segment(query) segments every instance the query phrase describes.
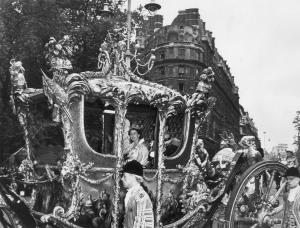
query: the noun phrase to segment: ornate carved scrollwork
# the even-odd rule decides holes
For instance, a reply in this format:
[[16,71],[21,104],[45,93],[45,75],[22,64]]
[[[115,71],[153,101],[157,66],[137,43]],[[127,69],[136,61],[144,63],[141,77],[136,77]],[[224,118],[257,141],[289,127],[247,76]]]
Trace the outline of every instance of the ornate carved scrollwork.
[[31,160],[32,156],[30,148],[30,144],[28,128],[29,108],[29,101],[28,94],[24,92],[27,88],[27,84],[24,76],[25,70],[22,65],[22,61],[17,61],[13,58],[10,62],[11,65],[9,71],[10,71],[12,87],[11,89],[10,100],[11,105],[14,113],[17,115],[19,122],[23,129],[24,133],[25,146],[27,154],[27,159]]

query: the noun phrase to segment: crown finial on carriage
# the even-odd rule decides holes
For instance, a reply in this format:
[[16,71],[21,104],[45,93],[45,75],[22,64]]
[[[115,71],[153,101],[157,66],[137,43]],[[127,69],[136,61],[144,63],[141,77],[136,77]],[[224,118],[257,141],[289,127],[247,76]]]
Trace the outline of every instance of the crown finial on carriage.
[[152,68],[155,60],[154,49],[153,49],[148,53],[140,55],[139,50],[139,45],[135,44],[132,48],[135,52],[131,53],[130,48],[130,42],[127,41],[128,37],[125,29],[121,25],[117,24],[114,29],[108,32],[106,37],[104,41],[99,49],[98,62],[98,68],[107,78],[116,77],[127,80],[129,81],[132,77],[133,73],[141,76],[147,74]]
[[73,69],[70,59],[73,55],[74,50],[76,49],[76,45],[73,45],[71,38],[67,35],[65,35],[62,39],[58,41],[53,37],[51,37],[49,41],[45,46],[47,50],[45,56],[49,65],[50,65],[50,70],[53,71],[53,80],[61,86],[64,86],[66,76],[68,75],[68,71]]
[[47,49],[46,58],[51,67],[51,70],[69,70],[73,69],[71,61],[69,60],[73,55],[73,48],[71,44],[71,40],[69,36],[65,35],[62,39],[58,41],[53,37],[51,37],[49,41],[45,46]]

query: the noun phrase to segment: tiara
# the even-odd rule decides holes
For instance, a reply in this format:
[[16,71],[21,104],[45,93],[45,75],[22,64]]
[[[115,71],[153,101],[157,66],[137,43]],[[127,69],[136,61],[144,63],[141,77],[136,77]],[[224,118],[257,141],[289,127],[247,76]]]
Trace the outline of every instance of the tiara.
[[143,129],[143,125],[142,121],[134,121],[133,123],[132,121],[130,128],[134,128],[139,130]]

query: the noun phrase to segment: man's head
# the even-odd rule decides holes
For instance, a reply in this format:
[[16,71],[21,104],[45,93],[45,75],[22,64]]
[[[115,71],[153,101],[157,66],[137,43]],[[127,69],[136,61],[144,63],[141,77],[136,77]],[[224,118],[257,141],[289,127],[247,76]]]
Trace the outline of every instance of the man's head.
[[123,175],[122,180],[124,187],[128,189],[137,184],[143,181],[143,169],[142,165],[138,162],[134,160],[132,161],[130,161],[123,166],[123,170],[122,171]]
[[294,156],[294,152],[290,150],[287,150],[286,153],[286,157],[293,157]]
[[289,188],[294,188],[298,186],[300,182],[300,177],[299,170],[295,167],[291,167],[286,170],[285,177],[286,177]]

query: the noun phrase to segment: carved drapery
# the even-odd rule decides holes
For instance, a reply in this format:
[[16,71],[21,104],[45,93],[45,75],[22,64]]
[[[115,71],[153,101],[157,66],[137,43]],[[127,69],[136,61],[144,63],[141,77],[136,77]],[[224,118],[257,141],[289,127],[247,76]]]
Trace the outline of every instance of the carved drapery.
[[157,180],[156,201],[156,227],[161,227],[160,220],[161,222],[161,212],[162,200],[163,182],[163,178],[165,167],[164,163],[164,159],[165,143],[164,142],[165,126],[167,118],[167,112],[165,109],[161,109],[158,111],[159,121],[159,131],[158,158],[158,169]]
[[121,179],[120,176],[120,172],[122,168],[123,155],[122,151],[123,139],[123,132],[125,121],[124,121],[127,110],[127,99],[123,100],[125,101],[117,100],[116,110],[115,114],[116,116],[115,131],[114,152],[117,156],[117,162],[115,172],[115,180],[113,210],[112,217],[113,215],[113,222],[112,227],[114,228],[118,228],[119,226],[119,213],[120,191],[120,183]]

